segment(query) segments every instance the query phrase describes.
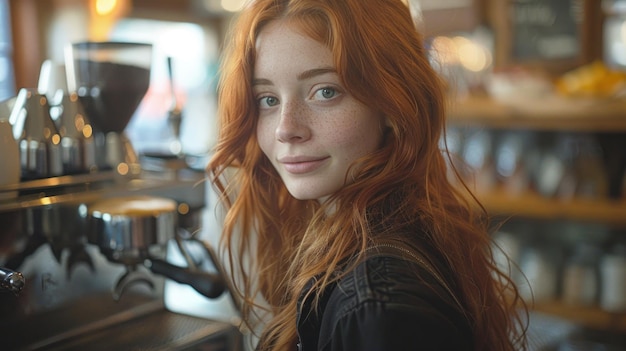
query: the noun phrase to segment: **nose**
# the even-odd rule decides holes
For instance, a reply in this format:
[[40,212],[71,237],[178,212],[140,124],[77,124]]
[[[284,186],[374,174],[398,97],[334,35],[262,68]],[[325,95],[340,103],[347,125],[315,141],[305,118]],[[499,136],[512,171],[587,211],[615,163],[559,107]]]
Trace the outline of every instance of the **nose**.
[[278,124],[275,131],[276,139],[281,142],[286,143],[302,142],[308,140],[311,135],[311,131],[308,125],[308,117],[305,109],[294,103],[283,103]]

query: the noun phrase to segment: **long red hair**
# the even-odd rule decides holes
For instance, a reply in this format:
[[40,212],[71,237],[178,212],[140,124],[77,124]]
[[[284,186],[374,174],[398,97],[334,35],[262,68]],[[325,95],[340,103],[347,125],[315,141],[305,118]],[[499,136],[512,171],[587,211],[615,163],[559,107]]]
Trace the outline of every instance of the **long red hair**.
[[[523,347],[523,329],[516,328],[516,305],[519,299],[516,288],[507,276],[497,270],[492,258],[486,213],[467,190],[451,183],[448,178],[448,164],[439,142],[445,129],[445,90],[443,81],[432,67],[422,38],[414,26],[408,8],[399,0],[253,0],[245,7],[233,28],[222,64],[219,92],[220,135],[208,171],[227,210],[222,240],[232,267],[240,267],[232,273],[241,281],[238,291],[244,301],[243,310],[244,320],[250,319],[255,307],[254,299],[261,296],[267,301],[272,316],[262,333],[260,350],[292,350],[296,341],[296,309],[298,296],[311,277],[318,277],[318,292],[335,278],[339,265],[347,258],[360,256],[375,241],[397,240],[413,247],[432,261],[445,261],[447,278],[455,288],[473,329],[476,350],[514,350]],[[257,144],[256,133],[257,111],[252,86],[256,39],[266,23],[276,20],[287,21],[330,48],[337,71],[344,86],[353,96],[374,110],[381,111],[388,121],[384,144],[379,150],[352,165],[348,175],[353,180],[331,197],[335,211],[328,211],[316,201],[303,201],[293,198]],[[421,234],[398,236],[418,222]],[[241,265],[237,257],[250,257],[251,264]]]

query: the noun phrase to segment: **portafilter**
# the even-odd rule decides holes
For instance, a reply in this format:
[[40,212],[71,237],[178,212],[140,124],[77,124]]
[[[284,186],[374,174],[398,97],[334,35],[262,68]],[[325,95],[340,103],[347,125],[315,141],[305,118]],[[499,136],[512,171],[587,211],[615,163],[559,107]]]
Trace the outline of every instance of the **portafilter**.
[[88,242],[97,245],[102,253],[112,262],[123,264],[127,267],[127,273],[119,280],[114,292],[114,298],[119,298],[125,287],[135,281],[143,281],[150,284],[150,278],[142,274],[137,268],[143,265],[152,272],[183,284],[189,285],[204,296],[211,298],[219,297],[225,289],[226,285],[222,276],[196,269],[194,262],[188,262],[188,267],[180,267],[169,263],[155,253],[166,247],[169,241],[173,239],[178,241],[178,248],[182,250],[180,243],[181,238],[177,236],[177,203],[173,200],[159,197],[143,195],[137,195],[104,199],[88,205],[89,221]]

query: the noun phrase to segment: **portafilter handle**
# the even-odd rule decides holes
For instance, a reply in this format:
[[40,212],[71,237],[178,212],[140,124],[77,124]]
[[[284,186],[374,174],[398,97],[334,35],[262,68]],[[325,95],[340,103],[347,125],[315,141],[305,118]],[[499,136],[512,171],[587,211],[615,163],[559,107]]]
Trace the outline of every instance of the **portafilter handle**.
[[144,263],[153,273],[161,275],[173,280],[179,283],[189,285],[201,294],[209,298],[217,298],[223,293],[226,288],[223,278],[219,275],[198,270],[194,270],[186,267],[180,267],[160,259],[146,259]]
[[26,283],[26,281],[22,273],[10,270],[6,268],[0,267],[0,291],[6,290],[18,295],[24,287]]
[[[204,251],[217,271],[217,276],[219,279],[219,283],[221,288],[228,291],[232,302],[237,311],[241,313],[241,303],[235,295],[236,293],[234,283],[229,279],[226,271],[221,263],[215,250],[206,242],[195,237],[192,234],[186,241],[198,244]],[[179,249],[187,261],[190,267],[196,267],[189,253],[185,248],[181,240],[184,240],[178,236],[175,238]]]

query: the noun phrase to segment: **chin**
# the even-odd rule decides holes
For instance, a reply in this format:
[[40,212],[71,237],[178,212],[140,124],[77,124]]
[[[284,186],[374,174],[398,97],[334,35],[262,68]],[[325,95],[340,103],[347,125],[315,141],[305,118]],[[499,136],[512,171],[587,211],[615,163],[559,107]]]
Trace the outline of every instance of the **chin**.
[[321,185],[319,182],[295,182],[297,184],[285,182],[286,186],[289,193],[295,198],[299,200],[317,200],[321,203],[331,195],[337,191],[334,186],[328,186],[331,184],[325,184],[323,181]]
[[328,196],[324,193],[318,192],[313,192],[302,189],[290,189],[288,188],[289,193],[295,198],[299,200],[317,200],[321,198],[324,198]]
[[298,200],[316,200],[317,198],[316,196],[308,195],[310,194],[305,194],[297,192],[290,192],[291,195]]

